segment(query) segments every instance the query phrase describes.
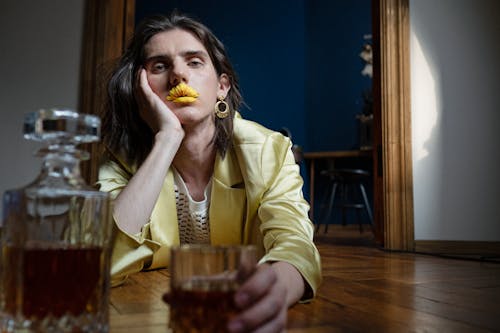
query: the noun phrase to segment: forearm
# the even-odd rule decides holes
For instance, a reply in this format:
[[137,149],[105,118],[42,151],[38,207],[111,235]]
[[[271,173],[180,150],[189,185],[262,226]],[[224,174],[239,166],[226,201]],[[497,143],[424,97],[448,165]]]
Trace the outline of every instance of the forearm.
[[120,228],[126,232],[133,234],[140,232],[141,228],[149,219],[162,187],[166,173],[169,168],[181,142],[183,137],[183,133],[179,133],[171,132],[167,134],[163,132],[158,132],[155,137],[155,141],[151,151],[148,156],[131,179],[127,185],[117,197],[114,206],[114,215],[116,222]]
[[299,272],[294,266],[286,262],[279,261],[272,264],[271,268],[272,267],[276,273],[278,281],[285,286],[286,290],[286,303],[288,307],[289,307],[299,301],[304,293],[305,287],[304,281],[301,274]]

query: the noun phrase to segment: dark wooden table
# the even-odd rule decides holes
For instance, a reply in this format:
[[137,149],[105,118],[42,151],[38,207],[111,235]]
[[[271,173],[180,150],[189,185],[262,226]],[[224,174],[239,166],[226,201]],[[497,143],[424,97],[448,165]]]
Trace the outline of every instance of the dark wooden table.
[[348,151],[330,151],[308,152],[304,153],[304,158],[309,166],[309,198],[310,210],[309,215],[311,220],[315,219],[314,218],[314,212],[315,190],[315,176],[316,168],[315,161],[318,159],[329,159],[334,161],[335,159],[344,158],[371,157],[373,153],[372,150],[350,150]]

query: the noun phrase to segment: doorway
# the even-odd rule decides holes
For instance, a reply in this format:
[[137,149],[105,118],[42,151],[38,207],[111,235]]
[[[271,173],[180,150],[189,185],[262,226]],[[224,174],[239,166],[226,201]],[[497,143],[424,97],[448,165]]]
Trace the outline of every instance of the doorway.
[[[383,248],[391,250],[414,250],[412,165],[411,154],[411,127],[409,73],[409,0],[372,0],[374,51],[374,146],[373,154],[374,166],[374,215],[376,226],[376,239]],[[108,2],[89,0],[86,4],[86,12],[82,61],[82,77],[80,111],[86,113],[95,113],[102,104],[103,98],[99,94],[99,85],[102,65],[119,56],[133,30],[135,18],[135,0],[116,0]],[[96,180],[98,161],[97,147],[91,147],[92,160],[82,166],[83,175],[91,184]]]

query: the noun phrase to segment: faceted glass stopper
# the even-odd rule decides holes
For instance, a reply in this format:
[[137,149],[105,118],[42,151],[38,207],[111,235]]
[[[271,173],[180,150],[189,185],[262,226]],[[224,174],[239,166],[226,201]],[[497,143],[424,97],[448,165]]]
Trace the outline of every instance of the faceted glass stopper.
[[85,114],[80,114],[71,110],[49,109],[43,109],[41,110],[27,114],[24,121],[24,138],[38,141],[61,142],[86,143],[98,141],[100,137],[100,120],[97,116]]

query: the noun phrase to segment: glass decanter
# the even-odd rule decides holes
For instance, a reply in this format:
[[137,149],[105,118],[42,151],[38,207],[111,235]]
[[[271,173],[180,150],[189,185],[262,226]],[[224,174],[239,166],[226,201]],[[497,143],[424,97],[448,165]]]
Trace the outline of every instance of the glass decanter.
[[37,153],[44,158],[39,176],[30,184],[22,188],[6,191],[3,198],[4,212],[2,229],[0,270],[1,274],[0,331],[5,332],[109,332],[108,317],[110,256],[113,237],[109,194],[97,191],[85,184],[80,174],[80,161],[89,155],[75,148],[78,144],[98,141],[100,132],[100,119],[95,116],[79,114],[75,111],[50,109],[32,113],[26,116],[24,124],[24,138],[42,142],[46,145]]

